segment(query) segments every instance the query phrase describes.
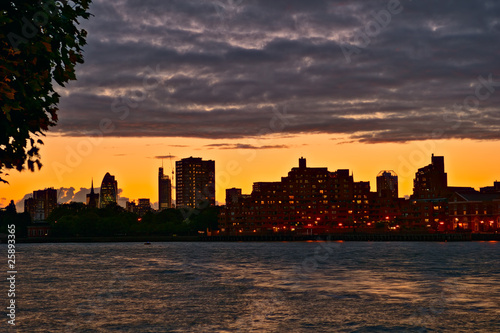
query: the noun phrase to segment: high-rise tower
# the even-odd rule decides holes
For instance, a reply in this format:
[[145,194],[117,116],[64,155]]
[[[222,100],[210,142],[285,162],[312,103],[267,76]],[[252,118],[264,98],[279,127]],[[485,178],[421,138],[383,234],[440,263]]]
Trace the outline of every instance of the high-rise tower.
[[394,171],[390,170],[391,171],[382,171],[378,174],[376,179],[377,185],[377,191],[378,197],[389,198],[394,198],[394,199],[398,198],[398,176]]
[[117,195],[118,191],[117,182],[113,176],[108,173],[104,177],[101,185],[101,189],[99,199],[99,208],[103,208],[112,203],[117,204]]
[[447,195],[447,173],[445,173],[444,162],[444,156],[435,156],[432,154],[431,164],[419,169],[415,176],[413,194],[412,198],[417,199],[430,199],[443,197]]
[[177,207],[181,207],[198,208],[205,202],[212,206],[215,206],[215,162],[212,160],[204,161],[200,158],[189,157],[176,162],[176,203]]
[[56,190],[52,188],[47,189],[35,191],[33,193],[33,197],[25,200],[25,211],[29,213],[33,222],[42,222],[46,220],[50,214],[57,206],[57,199],[58,195]]
[[160,211],[165,209],[172,208],[171,184],[171,180],[168,175],[166,175],[165,176],[163,167],[160,167],[159,170],[158,181],[159,201],[159,205],[158,207]]

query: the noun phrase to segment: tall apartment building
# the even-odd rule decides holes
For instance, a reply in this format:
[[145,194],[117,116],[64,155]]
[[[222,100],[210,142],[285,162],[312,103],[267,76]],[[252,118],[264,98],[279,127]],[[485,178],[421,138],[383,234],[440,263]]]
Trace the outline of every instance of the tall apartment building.
[[382,232],[386,230],[409,230],[413,232],[442,232],[455,230],[477,232],[500,232],[500,182],[496,182],[491,186],[483,188],[479,192],[470,187],[447,187],[447,175],[444,171],[444,158],[432,156],[432,164],[419,169],[416,175],[414,195],[409,200],[397,197],[396,190],[397,179],[393,172],[381,172],[377,180],[377,192],[370,192],[370,182],[355,182],[348,170],[329,171],[325,168],[308,168],[305,159],[301,158],[298,167],[292,168],[287,177],[283,177],[277,182],[254,182],[252,193],[248,195],[241,194],[241,189],[234,188],[226,190],[226,205],[219,214],[219,227],[222,233],[245,235],[259,235],[271,233],[321,234],[327,233],[374,229]]
[[370,187],[369,182],[354,182],[353,176],[349,174],[349,170],[338,170],[332,173],[325,168],[311,168],[306,166],[306,159],[300,158],[298,167],[292,168],[287,177],[282,177],[280,182],[254,182],[252,194],[248,195],[240,195],[237,201],[234,197],[241,193],[239,189],[232,189],[227,195],[227,204],[220,220],[220,227],[226,232],[258,233],[279,232],[292,232],[296,231],[320,233],[328,231],[338,227],[360,225],[367,223],[370,217],[369,205]]
[[140,198],[136,204],[135,200],[129,201],[126,202],[125,210],[132,213],[136,213],[140,216],[146,215],[145,214],[152,211],[151,203],[149,198]]
[[376,179],[377,187],[377,193],[380,198],[398,198],[398,176],[394,171],[390,170],[391,171],[382,171],[378,174]]
[[444,162],[444,156],[435,156],[432,154],[431,164],[419,169],[415,175],[412,199],[432,199],[444,197],[448,195],[447,178],[447,173],[445,173]]
[[172,194],[171,196],[172,189],[172,183],[170,177],[164,173],[163,167],[160,167],[158,176],[159,206],[159,212],[165,209],[172,208]]
[[47,219],[50,214],[57,206],[57,190],[50,188],[49,189],[34,191],[33,193],[33,197],[25,200],[24,204],[25,206],[25,211],[29,213],[33,222],[43,222]]
[[230,189],[226,189],[226,205],[231,205],[229,204],[237,203],[239,197],[240,198],[242,195],[242,190],[238,188],[232,188]]
[[204,161],[200,158],[189,157],[176,162],[176,205],[180,208],[199,208],[207,204],[211,206],[215,206],[215,162],[212,160]]

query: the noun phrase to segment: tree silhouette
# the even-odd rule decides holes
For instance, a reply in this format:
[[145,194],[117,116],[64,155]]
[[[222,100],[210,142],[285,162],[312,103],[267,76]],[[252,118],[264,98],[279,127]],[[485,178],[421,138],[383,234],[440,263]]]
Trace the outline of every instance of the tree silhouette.
[[2,110],[0,114],[0,182],[8,182],[4,179],[5,172],[10,169],[21,171],[26,167],[33,172],[36,166],[40,169],[42,165],[40,161],[39,149],[43,142],[40,138],[50,127],[56,125],[59,97],[53,86],[53,81],[62,86],[70,80],[75,80],[75,65],[83,62],[82,48],[86,41],[87,32],[78,27],[80,17],[87,20],[91,15],[88,11],[91,0],[45,0],[41,1],[24,0],[2,1],[0,8],[0,103]]

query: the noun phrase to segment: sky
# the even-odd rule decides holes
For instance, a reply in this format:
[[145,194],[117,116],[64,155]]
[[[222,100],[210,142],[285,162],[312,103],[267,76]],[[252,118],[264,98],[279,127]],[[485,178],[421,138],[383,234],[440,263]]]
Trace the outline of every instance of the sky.
[[0,208],[13,199],[21,210],[23,197],[35,190],[52,187],[59,190],[60,202],[83,201],[93,179],[97,188],[107,171],[116,176],[122,204],[127,200],[150,198],[153,203],[157,201],[157,172],[162,164],[169,175],[176,160],[191,156],[216,160],[216,199],[223,203],[226,188],[239,187],[250,194],[253,181],[279,181],[304,156],[309,166],[351,170],[356,181],[370,181],[374,192],[376,175],[382,170],[393,170],[399,175],[400,195],[411,195],[413,177],[417,169],[430,163],[431,154],[444,155],[450,186],[487,187],[500,178],[498,148],[500,136],[500,5],[499,1],[403,0],[284,1],[244,0],[126,0],[116,1],[94,0],[90,10],[94,16],[80,24],[88,31],[87,44],[84,48],[85,63],[77,67],[77,80],[58,90],[61,95],[58,125],[48,133],[41,151],[43,168],[35,173],[10,171],[9,185],[0,184]]

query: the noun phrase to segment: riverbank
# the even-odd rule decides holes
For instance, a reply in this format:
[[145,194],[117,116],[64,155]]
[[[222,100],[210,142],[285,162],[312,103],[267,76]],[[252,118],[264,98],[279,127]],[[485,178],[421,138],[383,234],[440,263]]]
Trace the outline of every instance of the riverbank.
[[500,234],[478,234],[464,233],[442,234],[414,234],[392,233],[343,233],[341,234],[315,235],[261,235],[257,236],[251,235],[238,235],[230,236],[226,235],[220,236],[202,237],[203,241],[221,242],[228,241],[300,241],[319,240],[342,241],[379,241],[383,242],[392,241],[415,241],[436,242],[479,241],[500,241]]
[[[57,237],[35,238],[17,238],[16,243],[80,243],[141,242],[145,243],[152,242],[278,242],[283,241],[292,242],[324,240],[339,241],[371,241],[376,242],[399,241],[450,242],[479,241],[500,241],[500,234],[482,233],[425,234],[381,233],[343,233],[341,234],[315,235],[228,235],[206,236],[127,236],[105,237]],[[0,243],[6,243],[6,239],[2,239]]]
[[[148,242],[191,242],[200,241],[199,236],[116,236],[114,237],[51,237],[29,238],[20,238],[16,239],[16,243],[112,243],[141,242],[147,243]],[[2,240],[2,244],[7,241]]]

